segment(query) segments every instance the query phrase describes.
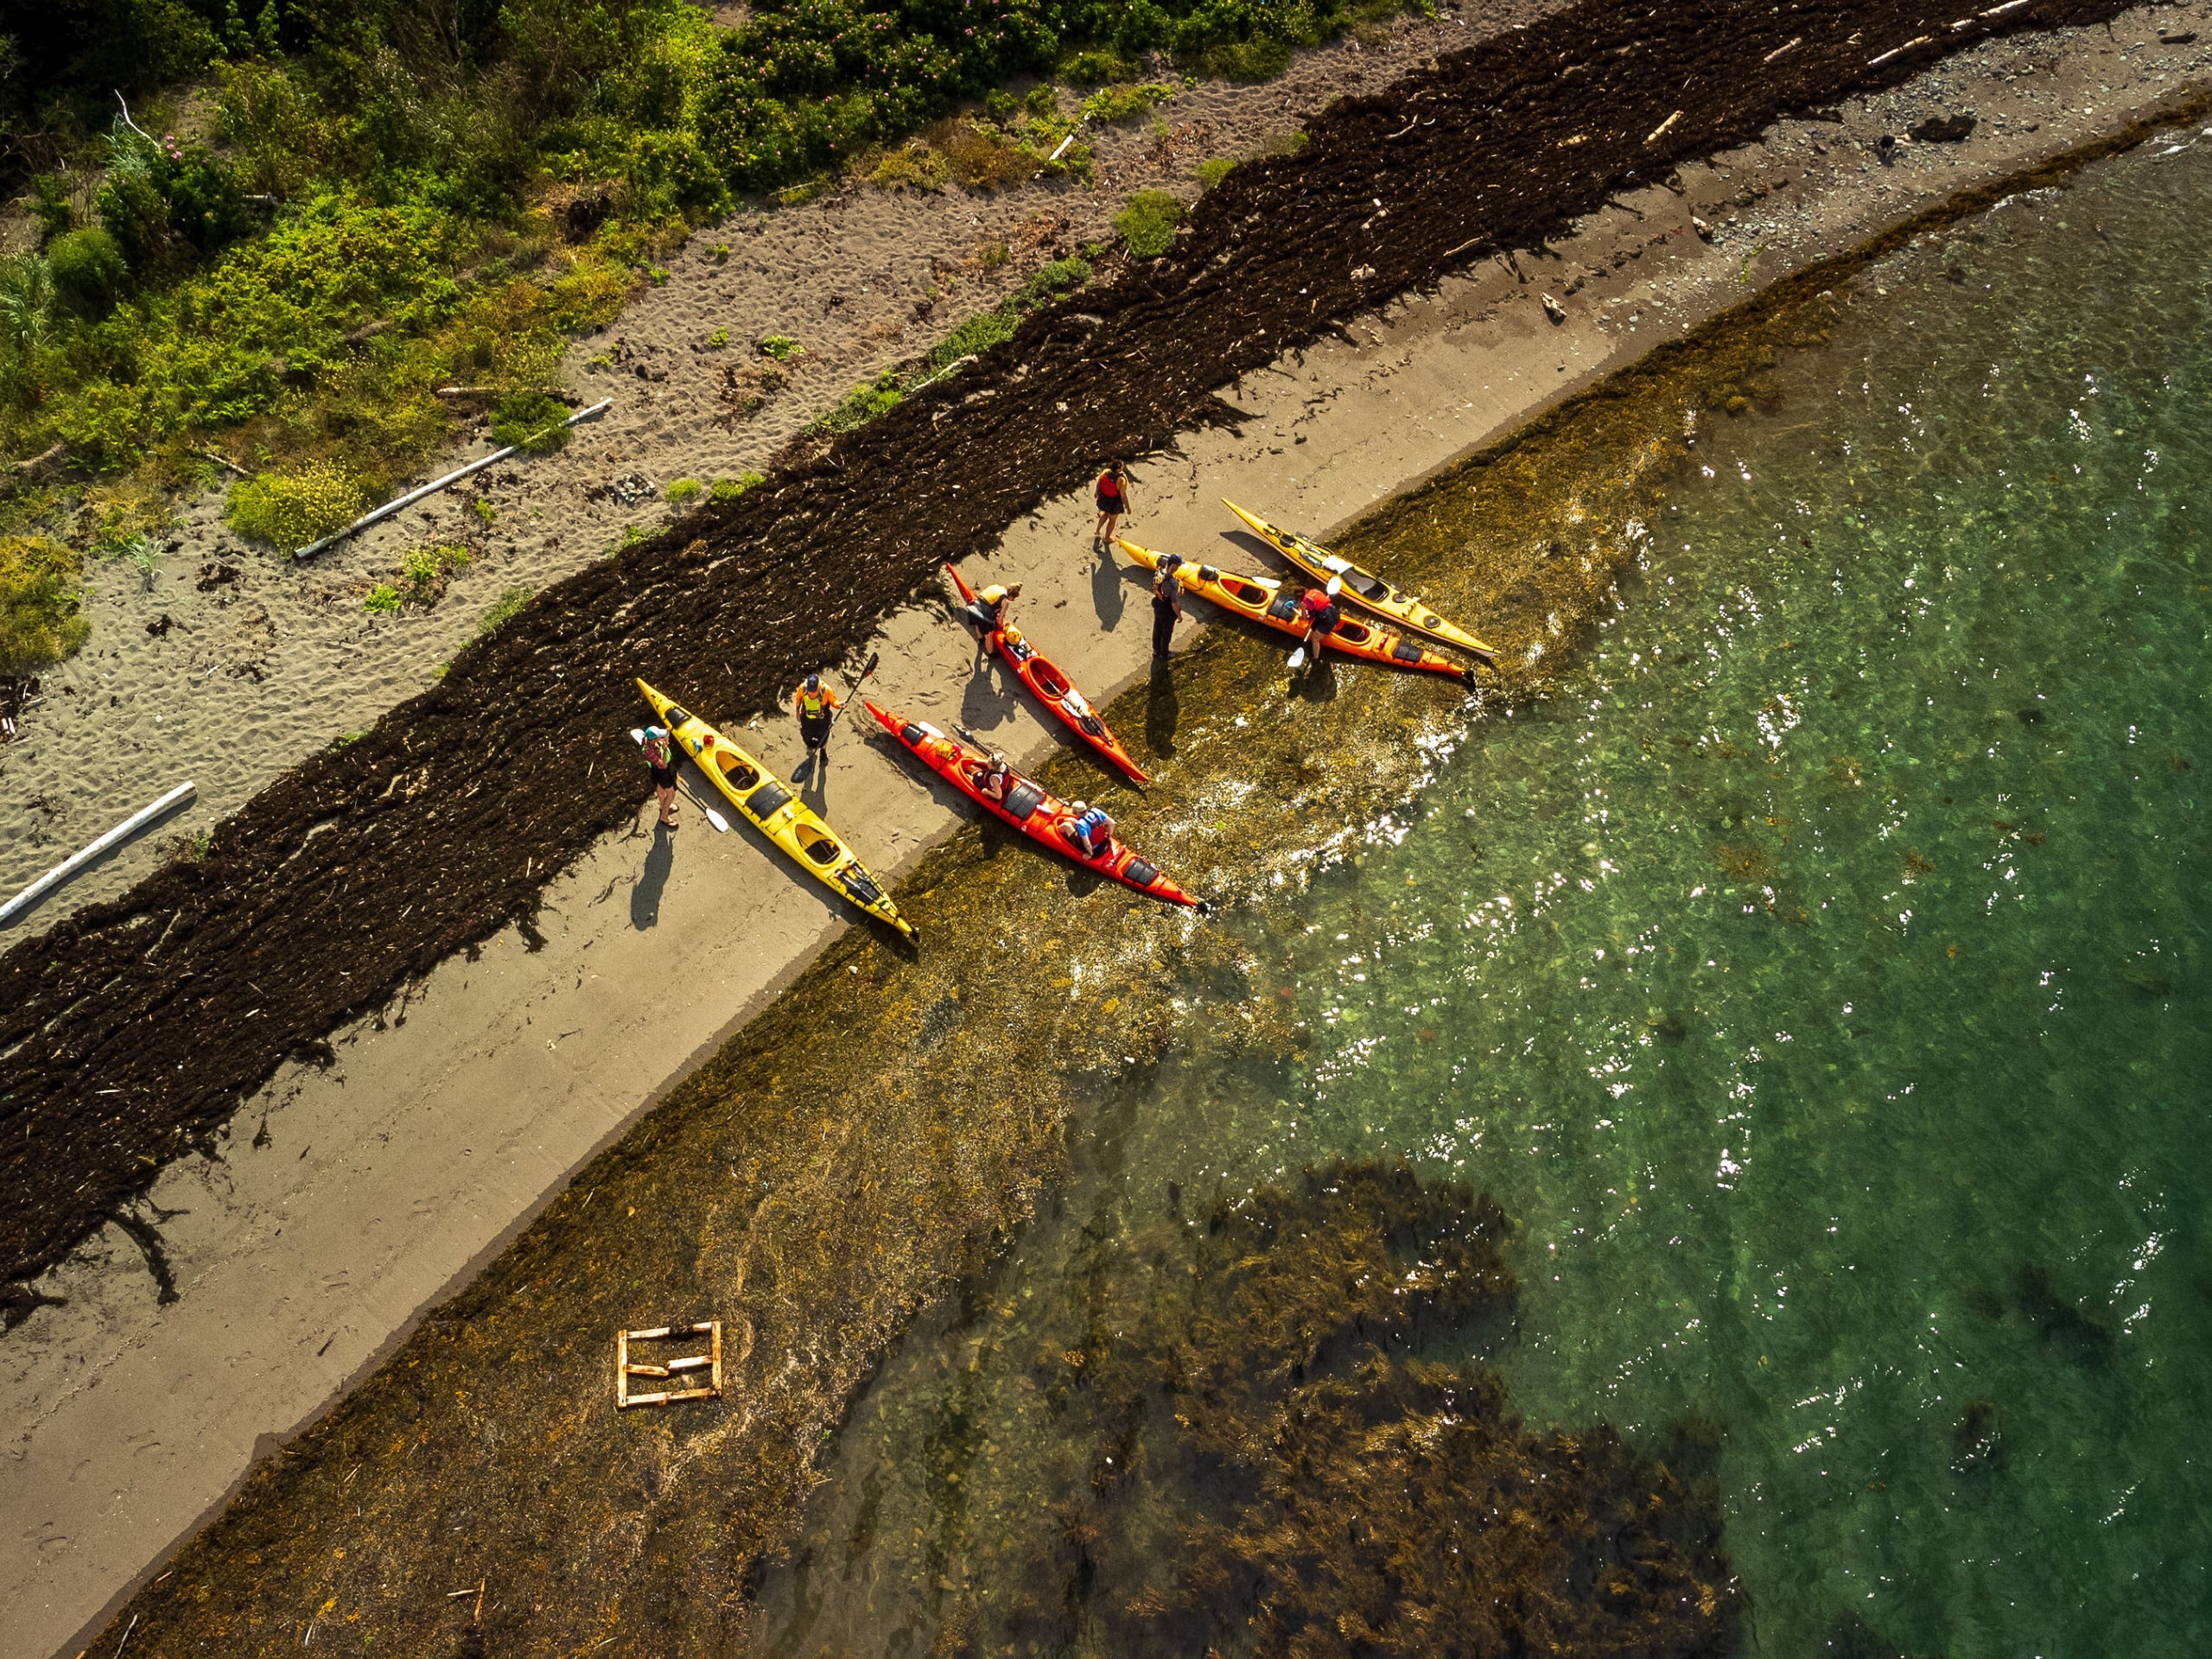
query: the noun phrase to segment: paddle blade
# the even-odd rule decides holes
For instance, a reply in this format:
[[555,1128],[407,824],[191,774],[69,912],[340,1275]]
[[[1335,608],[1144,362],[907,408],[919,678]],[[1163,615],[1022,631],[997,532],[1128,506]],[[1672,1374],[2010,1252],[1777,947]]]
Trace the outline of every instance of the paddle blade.
[[877,650],[871,652],[864,665],[860,677],[864,679],[874,672],[880,664],[880,652]]
[[728,819],[720,812],[702,804],[702,810],[711,826],[720,833],[728,833],[730,827]]
[[1343,581],[1340,575],[1332,577],[1326,587],[1325,592],[1331,597],[1334,597],[1340,594],[1343,588]]
[[645,734],[642,728],[631,728],[629,734],[633,742],[641,745],[645,742]]
[[1288,660],[1288,667],[1294,671],[1302,667],[1306,660],[1306,648],[1302,644],[1292,654]]

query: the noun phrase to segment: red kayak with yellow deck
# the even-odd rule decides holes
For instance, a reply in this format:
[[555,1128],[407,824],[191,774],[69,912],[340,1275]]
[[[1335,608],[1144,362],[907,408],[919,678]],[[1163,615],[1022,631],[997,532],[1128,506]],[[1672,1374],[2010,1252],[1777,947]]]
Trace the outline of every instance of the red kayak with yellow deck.
[[965,620],[978,633],[986,652],[995,652],[1008,663],[1032,693],[1085,742],[1141,785],[1150,781],[1066,675],[1022,638],[1018,630],[987,628],[976,594],[953,565],[944,565],[967,607]]
[[1080,815],[1039,785],[1009,770],[1005,799],[998,800],[983,791],[980,782],[990,756],[925,721],[909,721],[869,701],[864,705],[887,731],[932,772],[994,816],[1078,864],[1155,899],[1205,912],[1210,907],[1114,837],[1096,858],[1086,856],[1066,833]]
[[[1296,595],[1274,579],[1243,575],[1211,564],[1185,562],[1174,573],[1183,588],[1236,614],[1303,639],[1308,626]],[[1471,687],[1477,683],[1474,670],[1354,615],[1344,613],[1334,629],[1319,643],[1323,648],[1385,667],[1451,677]],[[1123,538],[1116,538],[1119,547],[1139,563],[1157,571],[1164,555]]]

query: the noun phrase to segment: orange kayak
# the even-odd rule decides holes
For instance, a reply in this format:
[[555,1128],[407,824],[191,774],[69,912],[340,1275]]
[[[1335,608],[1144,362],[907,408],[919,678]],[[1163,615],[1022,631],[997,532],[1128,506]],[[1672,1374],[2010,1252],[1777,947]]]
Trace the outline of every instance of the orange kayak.
[[1162,901],[1205,911],[1208,906],[1114,837],[1097,858],[1085,857],[1065,833],[1078,816],[1070,806],[1033,781],[1013,772],[1003,802],[984,793],[977,782],[988,764],[988,755],[925,722],[908,721],[865,699],[863,703],[880,725],[932,772],[995,817],[1077,863]]
[[[1184,563],[1175,574],[1185,589],[1234,613],[1302,639],[1306,631],[1296,597],[1274,579],[1241,575],[1210,564]],[[1477,683],[1474,670],[1345,612],[1321,645],[1348,656],[1389,668],[1450,676],[1472,687]],[[1136,562],[1156,570],[1163,555],[1119,537],[1117,544]]]
[[[1064,672],[1016,633],[1011,639],[997,629],[981,635],[984,650],[998,654],[1011,665],[1032,693],[1084,741],[1140,785],[1150,781]],[[972,613],[980,606],[976,594],[953,565],[944,566],[970,611],[969,626],[981,632],[982,626]]]

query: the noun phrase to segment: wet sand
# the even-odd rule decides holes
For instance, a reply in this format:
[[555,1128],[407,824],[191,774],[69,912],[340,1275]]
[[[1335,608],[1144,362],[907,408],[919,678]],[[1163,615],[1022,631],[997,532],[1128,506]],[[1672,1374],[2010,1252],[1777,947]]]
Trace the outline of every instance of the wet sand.
[[[287,1433],[396,1340],[413,1313],[486,1256],[597,1146],[790,978],[842,923],[757,848],[709,836],[694,812],[662,870],[651,838],[612,838],[556,887],[538,953],[505,936],[474,963],[448,962],[408,1002],[405,1022],[346,1034],[337,1070],[282,1077],[268,1096],[267,1145],[245,1145],[261,1112],[240,1115],[226,1161],[173,1166],[154,1198],[178,1214],[161,1229],[183,1300],[159,1309],[132,1243],[115,1234],[51,1277],[73,1306],[39,1312],[8,1344],[9,1389],[27,1427],[10,1482],[28,1525],[8,1543],[17,1621],[43,1618],[38,1647],[51,1647],[149,1562],[241,1471],[257,1432]],[[1835,124],[1811,122],[1681,175],[1686,197],[1653,188],[1557,246],[1563,267],[1519,256],[1528,284],[1503,264],[1380,316],[1224,394],[1256,417],[1244,430],[1185,435],[1182,456],[1141,465],[1136,539],[1232,559],[1213,493],[1230,493],[1313,528],[1330,524],[1801,263],[1839,250],[1936,197],[2074,143],[2157,101],[2196,53],[2148,46],[2155,26],[2139,13],[2069,42],[2030,38],[1989,46],[1971,98],[1985,124],[1967,145],[1910,148],[1897,168],[1876,168],[1864,148],[1874,133],[1960,104],[1967,67],[1957,61]],[[1066,500],[1016,527],[987,568],[1028,581],[1021,613],[1033,636],[1098,698],[1141,669],[1148,619],[1141,589],[1083,551],[1090,508]],[[898,616],[887,629],[884,702],[1005,733],[1016,753],[1043,753],[1056,741],[1003,690],[967,681],[968,646],[925,608]],[[851,734],[840,740],[826,792],[831,817],[887,874],[959,823]],[[733,892],[750,906],[741,961],[730,962],[726,921]],[[772,728],[761,747],[788,766],[796,739]],[[2055,60],[2058,71],[2004,85],[2006,67]],[[1569,321],[1554,327],[1534,296],[1561,294]],[[1719,228],[1710,246],[1688,231],[1693,210]],[[2156,21],[2178,31],[2198,16],[2162,8]]]

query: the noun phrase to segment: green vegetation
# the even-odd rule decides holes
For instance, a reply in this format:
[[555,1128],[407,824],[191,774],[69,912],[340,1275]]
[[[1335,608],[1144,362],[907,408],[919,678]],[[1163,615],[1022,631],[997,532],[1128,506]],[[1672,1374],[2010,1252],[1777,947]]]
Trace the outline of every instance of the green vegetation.
[[704,486],[696,480],[687,477],[674,480],[667,486],[664,493],[665,499],[672,505],[681,506],[696,500],[703,493]]
[[283,551],[293,551],[346,526],[369,507],[370,493],[361,479],[340,464],[316,461],[292,474],[264,473],[233,485],[228,493],[225,516],[242,536]]
[[764,474],[749,471],[734,479],[716,478],[709,488],[709,499],[717,501],[734,499],[749,489],[766,481]]
[[502,445],[515,445],[530,454],[551,454],[567,446],[574,430],[567,423],[571,411],[560,400],[541,392],[525,391],[510,393],[499,401],[492,412],[491,430],[494,441]]
[[454,434],[454,414],[434,394],[447,384],[540,392],[556,372],[569,334],[610,322],[639,283],[665,279],[667,252],[745,196],[802,199],[854,171],[888,187],[995,188],[1048,168],[1087,176],[1090,156],[1074,132],[1050,84],[981,116],[958,114],[1012,76],[1052,70],[1092,87],[1094,119],[1122,119],[1156,105],[1166,87],[1128,86],[1147,53],[1166,52],[1188,68],[1249,75],[1407,0],[1001,1],[764,0],[734,29],[683,0],[509,0],[434,9],[415,0],[105,0],[40,12],[0,48],[0,127],[15,137],[0,169],[35,228],[37,249],[0,259],[0,459],[29,458],[56,445],[129,500],[122,515],[73,487],[16,492],[0,505],[0,523],[15,528],[91,504],[96,529],[161,530],[170,494],[206,484],[208,451],[240,458],[261,476],[235,508],[273,546],[291,540],[338,477],[374,497]]
[[1134,193],[1122,210],[1115,216],[1113,224],[1132,258],[1154,259],[1166,251],[1172,244],[1176,229],[1187,216],[1187,208],[1179,199],[1164,190],[1147,189]]
[[1135,120],[1174,96],[1176,89],[1156,82],[1135,86],[1110,86],[1091,94],[1083,104],[1083,115],[1095,122],[1109,124]]
[[526,585],[508,588],[495,602],[486,610],[480,622],[480,634],[489,634],[511,620],[524,607],[534,595],[534,589]]
[[728,346],[730,338],[728,327],[717,327],[709,335],[705,343],[709,349],[719,349]]
[[779,363],[805,353],[804,346],[791,336],[773,334],[759,341],[759,351]]
[[1214,157],[1200,162],[1193,168],[1194,175],[1204,189],[1211,189],[1218,186],[1228,175],[1238,163],[1236,159],[1229,157]]
[[397,588],[388,583],[379,583],[372,588],[363,601],[363,610],[376,613],[396,613],[402,608],[403,596]]
[[821,435],[851,431],[900,404],[907,394],[952,371],[960,361],[1011,339],[1023,316],[1084,286],[1093,269],[1084,258],[1069,257],[1044,266],[997,307],[972,317],[939,342],[917,363],[883,371],[874,381],[856,386],[842,404],[815,420],[805,429],[810,435]]
[[90,628],[79,613],[80,557],[73,550],[51,538],[35,536],[0,536],[0,676],[21,676],[36,672],[67,658],[83,645]]

